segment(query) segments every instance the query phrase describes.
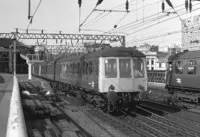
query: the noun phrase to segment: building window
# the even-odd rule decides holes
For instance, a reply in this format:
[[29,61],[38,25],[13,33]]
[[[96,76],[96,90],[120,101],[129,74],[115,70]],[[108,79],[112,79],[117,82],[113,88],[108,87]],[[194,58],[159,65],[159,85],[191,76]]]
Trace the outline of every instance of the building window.
[[147,65],[149,65],[149,58],[147,58]]
[[162,63],[159,63],[159,68],[163,67],[162,66]]
[[154,67],[151,67],[151,70],[154,70]]
[[151,64],[154,65],[154,59],[152,57]]

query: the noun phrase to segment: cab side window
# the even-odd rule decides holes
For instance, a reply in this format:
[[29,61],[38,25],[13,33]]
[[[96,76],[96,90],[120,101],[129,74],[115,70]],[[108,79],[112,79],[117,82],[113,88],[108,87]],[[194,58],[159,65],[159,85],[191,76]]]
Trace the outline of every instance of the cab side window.
[[144,60],[141,58],[133,58],[133,63],[134,77],[137,78],[144,78],[145,73],[144,68]]
[[188,62],[187,73],[187,74],[191,75],[195,75],[196,73],[197,61],[195,60],[191,60]]
[[93,64],[92,66],[92,61],[90,61],[89,64],[89,74],[92,74],[92,70]]
[[175,64],[175,73],[178,74],[183,74],[183,62],[181,61],[176,61]]

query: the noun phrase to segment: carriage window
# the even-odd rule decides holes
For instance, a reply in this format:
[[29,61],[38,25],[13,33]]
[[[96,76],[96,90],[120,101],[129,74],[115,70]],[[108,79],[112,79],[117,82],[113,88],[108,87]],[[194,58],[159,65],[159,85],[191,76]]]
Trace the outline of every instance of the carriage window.
[[99,64],[96,60],[95,65],[96,63],[95,67],[96,71],[96,75],[100,74],[99,73]]
[[69,73],[69,65],[67,63],[66,72]]
[[92,62],[89,62],[89,74],[92,74]]
[[133,58],[133,62],[134,76],[136,78],[144,78],[144,71],[145,73],[144,68],[144,60],[141,58]]
[[182,61],[176,61],[175,69],[175,73],[178,74],[183,74],[183,65]]
[[65,76],[66,72],[66,65],[63,64],[61,68],[61,75],[64,76]]
[[86,63],[84,62],[83,61],[82,68],[83,66],[82,70],[83,74],[86,74]]
[[188,68],[187,73],[191,75],[196,74],[196,68],[197,62],[195,60],[191,60],[187,63],[189,64],[187,70]]
[[71,74],[72,70],[72,64],[70,64],[70,69],[69,71]]
[[105,62],[105,77],[108,78],[116,78],[117,76],[117,68],[116,59],[106,59]]
[[131,68],[130,59],[119,59],[119,63],[120,73],[120,78],[130,78],[131,76]]
[[80,63],[78,63],[77,66],[77,73],[80,73]]
[[88,71],[89,67],[88,63],[86,63],[86,74],[88,74]]

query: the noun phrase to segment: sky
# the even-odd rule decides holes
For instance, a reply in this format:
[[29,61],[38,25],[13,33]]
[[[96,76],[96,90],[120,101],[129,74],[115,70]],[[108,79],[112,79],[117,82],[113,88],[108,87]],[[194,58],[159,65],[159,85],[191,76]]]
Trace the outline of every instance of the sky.
[[[0,33],[7,33],[14,32],[15,28],[19,28],[19,31],[24,32],[27,27],[33,32],[38,32],[43,29],[45,33],[46,32],[58,33],[60,30],[64,33],[73,33],[77,34],[81,33],[94,34],[109,34],[108,32],[112,31],[112,34],[120,34],[126,36],[126,42],[128,46],[132,46],[136,44],[145,43],[157,44],[161,46],[170,45],[181,42],[181,35],[180,33],[163,37],[149,39],[145,41],[139,41],[145,38],[170,32],[181,30],[181,20],[187,17],[184,15],[180,16],[180,18],[175,14],[171,14],[167,17],[160,19],[157,18],[160,16],[166,16],[168,13],[163,13],[159,14],[161,11],[161,4],[162,0],[129,0],[129,10],[132,12],[113,12],[109,13],[96,11],[91,14],[85,22],[85,20],[94,8],[98,0],[82,0],[81,12],[80,17],[80,22],[84,23],[81,28],[83,30],[79,32],[79,11],[78,0],[43,0],[33,18],[32,24],[28,27],[29,22],[28,17],[28,0],[0,0],[0,15],[1,19],[0,26]],[[100,5],[95,8],[99,9],[108,10],[113,9],[123,11],[125,11],[125,5],[126,0],[104,0]],[[185,0],[171,0],[172,4],[179,15],[186,13],[186,11],[183,4],[184,4]],[[40,0],[31,0],[31,15],[33,15],[35,10],[37,6],[40,2]],[[131,23],[131,22],[135,22],[132,26],[127,29],[119,29],[117,32],[116,30],[124,25]],[[154,15],[154,21],[149,22],[144,25],[148,17]],[[165,9],[173,13],[173,9],[167,5],[165,1]],[[193,9],[200,7],[200,2],[193,2],[193,5],[198,4],[197,7],[193,6]],[[176,17],[172,20],[162,22],[169,17]],[[192,16],[198,14],[199,10],[192,12]],[[144,28],[149,26],[154,25],[146,30]],[[182,10],[178,7],[176,7],[182,5]],[[114,25],[118,25],[116,29],[114,29]],[[133,42],[138,41],[140,42]]]

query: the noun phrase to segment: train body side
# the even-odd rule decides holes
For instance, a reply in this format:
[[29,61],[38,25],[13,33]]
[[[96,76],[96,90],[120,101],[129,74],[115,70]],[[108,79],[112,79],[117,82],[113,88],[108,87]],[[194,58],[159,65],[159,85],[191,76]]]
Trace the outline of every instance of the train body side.
[[[123,48],[122,52],[117,51],[117,52],[110,53],[108,52],[100,55],[100,53],[91,53],[87,55],[81,55],[67,58],[63,58],[57,61],[55,65],[56,65],[56,69],[55,74],[56,72],[55,80],[65,83],[71,84],[78,87],[103,93],[108,92],[108,89],[112,84],[115,88],[115,92],[139,92],[147,90],[147,76],[146,63],[145,56],[136,52],[135,55],[131,55],[127,54],[127,49],[123,52]],[[139,74],[139,71],[142,71],[142,74]]]
[[171,71],[168,72],[166,87],[166,88],[171,89],[176,89],[184,91],[195,91],[199,92],[200,90],[200,51],[189,51],[184,53],[174,58],[172,62],[172,67]]

